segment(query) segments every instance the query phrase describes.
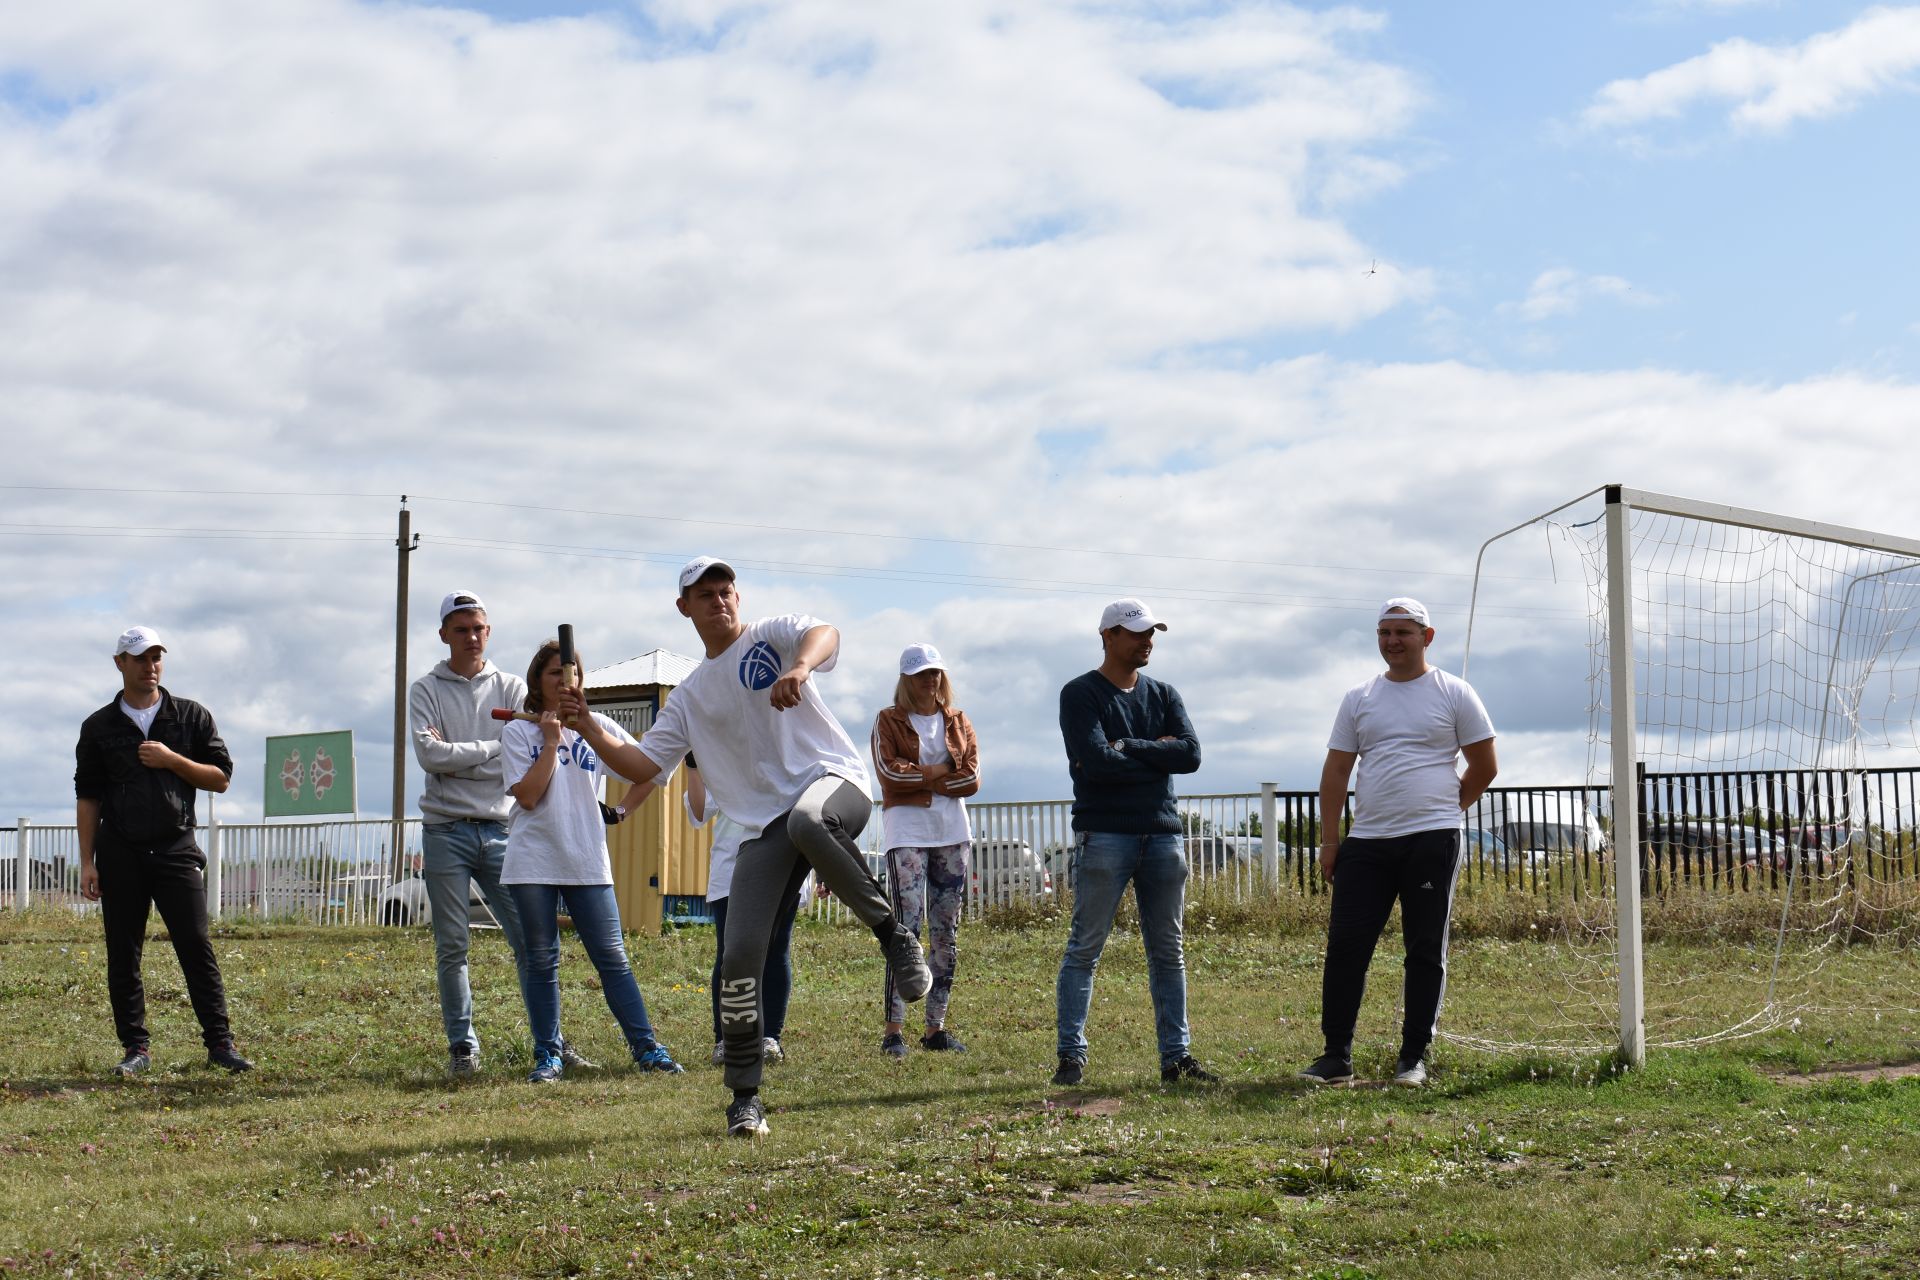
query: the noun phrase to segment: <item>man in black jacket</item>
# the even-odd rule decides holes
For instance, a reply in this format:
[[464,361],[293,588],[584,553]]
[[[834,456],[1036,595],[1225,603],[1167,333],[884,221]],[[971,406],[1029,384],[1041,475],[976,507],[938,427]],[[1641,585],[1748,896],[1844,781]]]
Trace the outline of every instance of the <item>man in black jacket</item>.
[[84,721],[76,751],[77,822],[83,896],[101,902],[107,955],[110,1004],[125,1056],[114,1070],[129,1077],[151,1066],[140,966],[150,905],[157,907],[175,948],[212,1065],[237,1073],[253,1068],[237,1051],[230,1031],[223,984],[211,944],[204,877],[205,856],[195,841],[197,791],[225,792],[233,765],[211,715],[198,703],[173,697],[160,683],[165,647],[154,629],[135,626],[120,635],[113,659],[124,681],[121,694]]

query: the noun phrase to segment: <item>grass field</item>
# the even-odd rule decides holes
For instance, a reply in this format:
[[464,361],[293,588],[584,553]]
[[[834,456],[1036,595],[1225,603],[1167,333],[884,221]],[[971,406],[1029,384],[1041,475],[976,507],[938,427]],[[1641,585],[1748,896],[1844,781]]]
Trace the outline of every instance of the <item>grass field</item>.
[[[1909,1277],[1920,1273],[1920,1078],[1858,1069],[1810,1079],[1815,1069],[1920,1059],[1920,1017],[1873,996],[1920,989],[1911,949],[1861,947],[1828,962],[1821,1022],[1654,1058],[1646,1071],[1618,1074],[1605,1058],[1438,1048],[1428,1090],[1304,1089],[1291,1076],[1317,1050],[1318,938],[1309,919],[1267,924],[1189,913],[1194,1049],[1226,1080],[1217,1088],[1160,1087],[1138,937],[1115,935],[1096,989],[1087,1083],[1052,1089],[1052,982],[1065,930],[1059,919],[966,930],[951,1023],[974,1051],[890,1062],[877,1053],[879,964],[863,931],[803,924],[786,1065],[769,1069],[772,1136],[755,1144],[719,1138],[726,1094],[706,1060],[708,930],[633,943],[654,1020],[690,1071],[669,1079],[609,1069],[538,1089],[522,1082],[529,1047],[503,941],[484,935],[476,948],[476,1000],[488,1071],[474,1083],[447,1082],[425,931],[232,927],[217,939],[243,1044],[261,1070],[236,1080],[205,1067],[177,968],[164,942],[149,943],[147,970],[157,1067],[139,1082],[115,1083],[98,924],[47,912],[0,916],[0,1273],[65,1276],[465,1276],[1474,1277]],[[1484,936],[1456,941],[1447,1025],[1511,1030],[1541,996],[1540,944]],[[1649,965],[1727,978],[1694,985],[1693,998],[1738,1005],[1758,958],[1749,943],[1688,949],[1656,944]],[[617,1064],[624,1054],[572,939],[562,973],[568,1034],[594,1059]],[[1376,961],[1358,1056],[1362,1073],[1380,1079],[1394,1052],[1397,947]]]

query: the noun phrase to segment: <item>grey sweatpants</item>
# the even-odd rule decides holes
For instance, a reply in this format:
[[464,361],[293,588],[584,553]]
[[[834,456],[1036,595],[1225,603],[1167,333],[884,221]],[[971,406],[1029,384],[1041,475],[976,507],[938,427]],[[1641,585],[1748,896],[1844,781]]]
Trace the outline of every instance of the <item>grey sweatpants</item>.
[[727,1087],[736,1090],[758,1089],[761,1080],[763,1045],[759,988],[774,924],[784,899],[796,893],[809,868],[870,929],[892,918],[890,906],[854,842],[871,815],[871,799],[859,786],[830,775],[810,785],[792,810],[739,847],[730,890],[719,1003]]

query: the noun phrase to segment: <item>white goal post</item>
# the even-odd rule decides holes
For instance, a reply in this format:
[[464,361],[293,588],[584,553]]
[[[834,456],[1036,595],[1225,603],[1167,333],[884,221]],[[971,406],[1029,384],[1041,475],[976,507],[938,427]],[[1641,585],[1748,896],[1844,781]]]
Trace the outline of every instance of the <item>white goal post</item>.
[[[1812,580],[1830,582],[1849,577],[1832,630],[1831,656],[1802,647],[1802,656],[1812,664],[1827,660],[1824,683],[1830,692],[1854,585],[1911,567],[1920,581],[1920,540],[1901,537],[1609,484],[1600,486],[1485,541],[1476,559],[1473,596],[1466,637],[1466,660],[1470,662],[1482,570],[1489,547],[1512,534],[1544,522],[1601,494],[1603,503],[1606,731],[1611,802],[1618,975],[1618,1052],[1623,1064],[1644,1066],[1647,1038],[1640,848],[1643,832],[1641,806],[1642,726],[1637,721],[1636,669],[1642,656],[1651,663],[1655,640],[1646,636],[1647,654],[1636,655],[1635,590],[1635,513],[1672,517],[1706,526],[1705,543],[1736,535],[1712,533],[1714,526],[1759,532],[1763,544],[1772,538],[1805,540],[1835,558],[1811,568],[1788,556]],[[1726,600],[1688,601],[1694,616],[1718,626],[1724,609],[1729,633],[1745,622],[1765,639],[1779,640],[1764,609],[1740,618]],[[1912,564],[1860,573],[1840,549],[1897,557]],[[1843,727],[1830,723],[1824,704],[1811,735],[1801,724],[1788,725],[1783,734],[1817,742]],[[1721,725],[1692,723],[1677,731],[1690,735],[1687,749],[1727,737]],[[1825,637],[1828,622],[1796,617],[1808,633]],[[1763,737],[1758,721],[1737,730]],[[1876,647],[1865,665],[1870,668],[1880,652]],[[1819,599],[1830,606],[1834,596],[1830,592]],[[1761,664],[1778,661],[1762,653]],[[1700,677],[1725,676],[1718,669]],[[1717,635],[1703,644],[1723,643]]]

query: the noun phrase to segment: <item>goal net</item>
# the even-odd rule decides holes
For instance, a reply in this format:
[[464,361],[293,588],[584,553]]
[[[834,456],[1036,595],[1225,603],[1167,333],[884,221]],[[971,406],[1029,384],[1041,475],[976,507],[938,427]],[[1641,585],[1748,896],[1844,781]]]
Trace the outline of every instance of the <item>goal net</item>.
[[[1912,944],[1920,894],[1920,795],[1915,794],[1920,743],[1920,542],[1610,486],[1540,519],[1581,565],[1586,621],[1586,786],[1602,851],[1535,850],[1559,870],[1558,946],[1543,962],[1542,1004],[1515,1045],[1593,1049],[1615,1043],[1634,1062],[1648,1049],[1787,1030],[1813,1035],[1836,1012],[1872,1010],[1910,1023],[1920,1003],[1914,969],[1861,965],[1862,947]],[[1480,1042],[1492,1044],[1514,1029],[1486,1028]]]

